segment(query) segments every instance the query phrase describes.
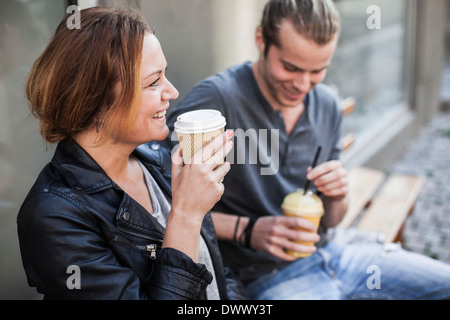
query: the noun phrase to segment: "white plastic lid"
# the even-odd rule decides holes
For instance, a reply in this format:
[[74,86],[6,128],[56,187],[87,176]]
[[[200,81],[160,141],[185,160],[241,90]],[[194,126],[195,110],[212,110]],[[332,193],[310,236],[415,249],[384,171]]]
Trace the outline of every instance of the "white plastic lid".
[[174,130],[179,133],[187,134],[208,132],[220,129],[226,126],[226,119],[222,116],[220,112],[216,110],[206,109],[204,110],[200,110],[188,112],[180,115],[174,125]]

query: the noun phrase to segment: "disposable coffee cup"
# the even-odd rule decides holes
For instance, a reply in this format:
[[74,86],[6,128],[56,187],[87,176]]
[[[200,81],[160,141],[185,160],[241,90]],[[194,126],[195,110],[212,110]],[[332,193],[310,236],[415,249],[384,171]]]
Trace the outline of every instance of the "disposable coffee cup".
[[[181,150],[182,150],[183,159],[184,163],[191,163],[193,155],[216,137],[224,132],[226,124],[226,120],[219,111],[206,109],[204,110],[200,110],[188,112],[180,115],[174,125],[174,129],[177,134]],[[220,165],[224,163],[224,157],[221,162],[216,164]]]
[[[299,227],[294,229],[313,233],[317,233],[320,221],[324,213],[323,201],[309,189],[305,194],[303,189],[299,189],[285,196],[282,204],[282,208],[284,216],[297,217],[301,217],[313,222],[317,229],[313,232],[303,229]],[[291,255],[297,257],[309,257],[311,253],[296,252],[286,249],[286,252]],[[313,246],[314,242],[309,242],[294,240],[294,242],[308,246]]]

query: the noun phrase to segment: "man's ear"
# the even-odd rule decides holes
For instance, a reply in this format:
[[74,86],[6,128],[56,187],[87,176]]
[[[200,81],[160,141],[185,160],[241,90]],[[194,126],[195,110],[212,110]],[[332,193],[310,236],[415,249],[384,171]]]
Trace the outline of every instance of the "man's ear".
[[256,31],[255,34],[255,41],[259,52],[261,56],[264,56],[265,48],[265,44],[261,26],[259,26]]

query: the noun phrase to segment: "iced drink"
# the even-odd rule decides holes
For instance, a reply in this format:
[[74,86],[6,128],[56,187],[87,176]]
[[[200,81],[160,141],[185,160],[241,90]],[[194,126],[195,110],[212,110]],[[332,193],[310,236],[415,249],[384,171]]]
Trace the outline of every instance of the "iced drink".
[[[306,219],[312,222],[316,225],[316,233],[318,228],[321,218],[324,213],[323,203],[320,198],[311,191],[308,190],[305,195],[303,189],[299,189],[287,195],[284,199],[282,205],[282,209],[285,216],[297,217],[301,217]],[[295,252],[290,250],[286,250],[287,253],[293,256],[298,257],[307,257],[311,255],[310,253],[305,253]],[[295,242],[304,245],[311,246],[315,244],[312,242],[307,242],[294,240]],[[311,232],[301,228],[296,228],[297,230],[301,230]]]

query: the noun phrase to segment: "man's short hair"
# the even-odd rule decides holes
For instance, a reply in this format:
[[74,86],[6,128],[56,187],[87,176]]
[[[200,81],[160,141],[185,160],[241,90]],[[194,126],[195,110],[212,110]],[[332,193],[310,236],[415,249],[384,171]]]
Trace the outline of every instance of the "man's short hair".
[[333,40],[340,30],[340,18],[332,0],[269,0],[264,9],[263,16],[261,22],[262,33],[265,43],[265,55],[267,55],[270,46],[274,45],[280,48],[279,33],[280,24],[287,19],[292,22],[298,33],[307,39],[313,41],[319,45],[324,45]]

